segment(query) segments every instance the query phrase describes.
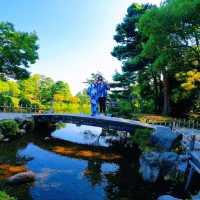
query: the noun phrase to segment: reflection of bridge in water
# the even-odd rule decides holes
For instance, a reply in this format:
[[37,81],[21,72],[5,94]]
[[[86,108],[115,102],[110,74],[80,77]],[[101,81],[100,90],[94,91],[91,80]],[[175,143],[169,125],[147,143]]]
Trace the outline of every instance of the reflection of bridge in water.
[[32,142],[39,147],[45,150],[47,150],[53,153],[68,157],[80,159],[85,160],[97,161],[113,163],[118,163],[123,159],[123,155],[111,147],[94,146],[90,145],[78,144],[73,142],[67,141],[60,139],[54,138],[50,138],[46,141],[44,141],[44,139],[38,137],[34,137],[31,142]]

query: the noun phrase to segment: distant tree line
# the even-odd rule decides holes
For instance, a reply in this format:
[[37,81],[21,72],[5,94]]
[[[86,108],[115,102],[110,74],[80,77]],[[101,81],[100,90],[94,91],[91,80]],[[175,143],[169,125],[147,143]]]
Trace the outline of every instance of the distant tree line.
[[122,72],[116,72],[113,77],[114,83],[111,98],[118,102],[120,108],[119,112],[124,113],[136,112],[155,113],[177,116],[184,116],[190,113],[200,113],[200,48],[199,44],[200,38],[200,0],[166,0],[158,7],[154,5],[146,4],[133,4],[128,8],[127,13],[122,22],[117,25],[114,39],[117,43],[112,52],[112,55],[122,62]]
[[70,90],[69,84],[62,81],[55,82],[51,78],[47,77],[37,74],[35,74],[24,80],[15,81],[11,80],[4,81],[0,80],[0,101],[1,111],[3,106],[8,106],[16,110],[21,107],[26,108],[26,107],[30,108],[31,107],[38,110],[45,111],[61,112],[70,113],[89,113],[90,107],[89,100],[86,91],[79,92],[76,96],[73,96]]

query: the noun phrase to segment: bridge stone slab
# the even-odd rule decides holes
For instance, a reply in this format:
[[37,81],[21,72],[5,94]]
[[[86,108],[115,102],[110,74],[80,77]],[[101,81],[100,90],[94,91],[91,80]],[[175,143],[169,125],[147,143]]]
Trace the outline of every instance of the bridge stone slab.
[[84,115],[66,114],[37,114],[32,116],[36,122],[41,122],[58,123],[56,122],[71,123],[80,124],[102,127],[114,128],[115,129],[127,131],[133,131],[137,128],[154,128],[151,125],[132,120],[125,119],[112,117],[102,116],[94,116]]

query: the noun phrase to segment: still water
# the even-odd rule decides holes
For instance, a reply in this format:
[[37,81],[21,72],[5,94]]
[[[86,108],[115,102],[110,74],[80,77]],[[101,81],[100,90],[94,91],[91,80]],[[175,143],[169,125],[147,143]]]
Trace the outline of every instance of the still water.
[[61,130],[57,130],[52,133],[52,136],[56,138],[62,139],[68,141],[80,144],[85,144],[89,145],[102,146],[107,147],[111,145],[111,141],[120,139],[119,135],[121,134],[122,136],[123,132],[121,131],[119,131],[115,134],[111,132],[107,129],[99,127],[90,126],[86,125],[77,126],[76,124],[66,124]]
[[1,180],[0,189],[6,190],[10,194],[18,198],[18,200],[134,200],[151,200],[155,199],[161,194],[172,194],[178,190],[175,186],[166,183],[148,184],[143,182],[138,172],[138,163],[129,151],[129,156],[124,155],[109,148],[111,143],[111,139],[118,140],[119,136],[108,134],[109,131],[104,130],[99,127],[83,126],[79,126],[72,124],[65,124],[62,128],[55,131],[51,134],[53,138],[47,140],[38,137],[36,133],[32,135],[28,135],[18,141],[7,144],[0,144],[0,154],[1,162],[6,162],[11,164],[15,163],[19,164],[19,158],[29,158],[25,163],[25,167],[29,170],[33,171],[36,175],[36,179],[34,183],[15,186],[8,186],[3,183],[3,179]]

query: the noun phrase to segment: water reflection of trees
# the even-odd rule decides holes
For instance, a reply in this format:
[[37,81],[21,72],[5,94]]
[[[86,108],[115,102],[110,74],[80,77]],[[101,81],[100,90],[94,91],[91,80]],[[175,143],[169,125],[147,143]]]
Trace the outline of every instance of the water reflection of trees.
[[93,139],[97,138],[98,136],[90,130],[86,130],[82,133],[84,134],[84,138],[87,142],[87,140],[90,141]]
[[91,184],[93,187],[97,185],[100,185],[102,182],[103,177],[102,174],[101,165],[102,167],[102,162],[100,161],[95,161],[89,160],[87,166],[87,167],[84,172],[84,175]]
[[[84,172],[84,175],[93,187],[100,185],[104,186],[104,190],[106,195],[106,199],[110,200],[125,199],[133,199],[134,196],[133,191],[136,186],[141,181],[139,176],[137,167],[126,160],[123,160],[123,161],[117,164],[118,168],[107,172],[102,169],[103,162],[99,161],[88,161],[88,164]],[[141,192],[140,195],[138,199],[142,199],[141,196]]]
[[30,133],[29,135],[25,135],[18,140],[9,142],[10,143],[0,143],[0,163],[16,164],[23,163],[23,161],[27,160],[27,158],[25,156],[24,158],[20,156],[19,157],[18,151],[21,149],[25,148],[30,141],[31,143],[32,137]]
[[101,185],[105,191],[105,195],[107,200],[133,200],[131,199],[139,200],[146,199],[151,200],[155,199],[159,196],[166,193],[179,194],[181,199],[183,198],[180,187],[175,187],[171,188],[172,185],[169,182],[167,185],[165,181],[161,181],[157,183],[153,184],[149,184],[144,182],[139,174],[137,165],[134,159],[131,161],[125,158],[121,162],[117,163],[118,169],[111,169],[111,171],[104,171],[102,167],[105,162],[92,161],[88,161],[88,164],[84,172],[84,175],[87,179],[90,184],[94,187]]
[[[103,145],[110,146],[115,146],[116,144],[125,145],[126,142],[127,144],[130,135],[131,134],[126,131],[120,131],[108,128],[101,128],[101,133],[98,135],[94,132],[90,130],[88,130],[84,131],[84,136],[85,140],[91,141],[92,139],[96,139],[95,140],[92,144],[92,145],[99,146]],[[102,144],[101,142],[102,140],[103,142]],[[101,138],[101,141],[100,140]]]
[[[107,173],[105,174],[106,182],[107,183],[104,189],[108,200],[127,199],[135,199],[137,198],[133,198],[133,190],[137,183],[139,177],[135,167],[131,166],[130,162],[128,162],[124,160],[120,164],[119,162],[119,167],[117,171],[113,173]],[[139,198],[142,199],[144,198]]]
[[138,168],[134,161],[130,162],[130,160],[125,159],[118,163],[117,164],[118,168],[107,171],[103,171],[102,167],[104,163],[96,161],[88,161],[88,164],[84,172],[84,176],[93,187],[97,187],[100,185],[104,188],[105,194],[107,200],[130,200],[134,199],[136,200],[147,199],[152,200],[156,198],[158,194],[165,193],[170,188],[163,186],[165,185],[160,186],[160,185],[145,184],[142,180],[138,172]]

